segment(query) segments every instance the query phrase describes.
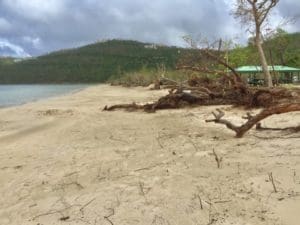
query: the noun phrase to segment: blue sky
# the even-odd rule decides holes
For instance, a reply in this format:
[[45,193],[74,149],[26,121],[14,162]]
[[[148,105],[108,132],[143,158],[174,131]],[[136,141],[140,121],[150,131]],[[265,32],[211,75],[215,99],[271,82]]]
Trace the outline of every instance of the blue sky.
[[[183,35],[191,35],[196,39],[200,37],[206,37],[210,39],[216,39],[221,37],[227,39],[233,39],[237,42],[244,43],[249,36],[241,26],[230,14],[234,0],[116,0],[0,0],[0,55],[8,54],[16,56],[40,55],[55,50],[76,47],[101,40],[116,38],[123,39],[128,39],[172,45],[184,46]],[[299,17],[300,13],[300,0],[281,0],[272,14],[270,25],[275,28],[284,18],[292,17],[297,18],[296,22],[283,27],[290,32],[300,31]]]

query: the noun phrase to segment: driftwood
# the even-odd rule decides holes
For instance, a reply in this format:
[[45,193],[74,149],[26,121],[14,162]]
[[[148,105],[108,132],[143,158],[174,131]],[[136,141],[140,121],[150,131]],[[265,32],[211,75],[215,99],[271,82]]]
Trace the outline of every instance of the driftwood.
[[173,109],[180,108],[188,106],[192,106],[201,105],[201,103],[204,103],[205,99],[209,99],[209,95],[203,92],[195,93],[187,93],[183,91],[181,92],[176,92],[174,93],[172,92],[165,96],[160,98],[159,100],[153,103],[143,104],[145,105],[139,105],[135,103],[129,104],[119,104],[108,107],[109,106],[105,106],[103,110],[106,111],[113,111],[117,109],[125,109],[129,111],[140,110],[142,110],[146,112],[155,112],[156,110],[165,109]]
[[139,105],[135,103],[131,103],[133,104],[119,104],[108,107],[109,106],[105,106],[103,110],[106,111],[114,111],[116,109],[126,109],[128,111],[132,111],[142,109],[144,108],[144,105]]
[[142,110],[148,112],[155,112],[156,110],[167,109],[172,109],[195,106],[216,105],[226,105],[243,106],[247,108],[261,107],[265,108],[284,103],[295,103],[300,102],[300,89],[296,90],[291,90],[280,88],[269,89],[263,88],[252,88],[244,86],[226,86],[220,81],[215,81],[205,86],[198,86],[200,81],[198,83],[195,79],[189,82],[197,86],[191,86],[188,84],[168,84],[170,89],[169,94],[158,99],[156,102],[144,104],[138,104],[134,103],[130,104],[119,104],[111,106],[105,106],[104,111],[111,111],[119,109],[125,109],[129,111]]
[[[247,122],[240,126],[235,125],[231,122],[227,120],[223,119],[225,113],[219,109],[217,109],[217,113],[214,112],[212,113],[216,119],[206,120],[206,122],[213,122],[226,125],[226,127],[232,130],[236,133],[236,137],[240,138],[241,137],[249,130],[254,126],[257,125],[258,128],[261,128],[260,121],[272,115],[277,114],[281,114],[296,111],[300,111],[300,103],[292,103],[290,104],[286,104],[278,105],[267,108],[263,110],[258,114],[254,116],[252,116],[248,113],[246,118]],[[287,129],[291,129],[295,131],[300,131],[300,127],[298,126],[299,127],[289,128],[284,128]]]
[[131,111],[141,110],[147,112],[155,112],[156,110],[167,109],[172,109],[205,105],[222,105],[227,104],[239,106],[244,106],[248,108],[259,107],[263,107],[263,110],[255,116],[253,116],[248,113],[246,118],[247,122],[240,126],[238,126],[223,118],[226,114],[217,108],[217,112],[213,112],[214,118],[205,122],[213,122],[226,125],[226,127],[232,130],[236,133],[236,137],[241,137],[255,125],[257,130],[288,130],[294,132],[300,132],[300,126],[285,128],[268,128],[262,127],[260,121],[272,115],[286,113],[296,111],[300,111],[300,103],[298,95],[295,95],[295,91],[292,91],[284,89],[248,89],[246,93],[245,91],[240,89],[223,89],[223,92],[217,92],[216,89],[213,91],[205,87],[192,87],[185,85],[180,85],[182,86],[170,90],[168,95],[162,97],[155,102],[144,104],[138,104],[134,103],[130,104],[121,104],[110,106],[111,107],[105,106],[104,111],[111,111],[119,109],[123,109]]
[[[192,77],[183,82],[179,82],[163,77],[155,82],[155,89],[159,89],[163,87],[170,89],[168,94],[160,98],[156,101],[152,103],[142,104],[121,104],[110,106],[105,106],[104,111],[111,111],[119,109],[124,109],[130,111],[141,110],[147,112],[155,112],[156,110],[209,105],[225,105],[242,106],[246,108],[252,108],[259,107],[264,109],[260,113],[255,116],[248,114],[246,123],[241,126],[237,126],[224,119],[224,114],[221,110],[217,110],[217,113],[213,113],[215,118],[206,122],[213,122],[223,124],[235,132],[237,137],[241,137],[250,129],[254,126],[261,130],[271,128],[263,128],[259,122],[264,119],[274,114],[280,114],[295,111],[300,111],[300,89],[272,88],[266,88],[250,87],[242,80],[240,76],[219,54],[212,50],[205,49],[199,53],[203,53],[205,58],[210,59],[218,64],[226,67],[231,73],[229,74],[221,70],[214,69],[218,67],[207,64],[203,65],[195,64],[196,58],[188,64],[178,65],[176,69],[183,70],[189,70],[198,72],[204,74],[218,74],[219,78],[211,79],[205,76],[196,77]],[[294,131],[300,131],[299,127],[293,128],[285,128]]]

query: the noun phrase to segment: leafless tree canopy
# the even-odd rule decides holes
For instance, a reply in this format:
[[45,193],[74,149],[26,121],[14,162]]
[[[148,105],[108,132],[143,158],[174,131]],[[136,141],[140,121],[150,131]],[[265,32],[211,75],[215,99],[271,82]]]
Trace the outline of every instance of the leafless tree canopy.
[[248,26],[248,31],[255,34],[255,43],[257,47],[262,67],[264,73],[265,81],[265,85],[269,87],[273,86],[272,79],[271,75],[268,69],[268,65],[266,59],[262,46],[262,32],[263,26],[266,21],[271,9],[275,7],[280,0],[236,0],[236,4],[235,9],[233,13],[236,19],[239,19],[242,24]]
[[268,15],[271,10],[271,9],[275,7],[279,1],[280,0],[236,0],[236,5],[234,10],[233,13],[236,19],[239,19],[242,24],[259,26],[257,28],[261,28],[263,24],[266,20]]

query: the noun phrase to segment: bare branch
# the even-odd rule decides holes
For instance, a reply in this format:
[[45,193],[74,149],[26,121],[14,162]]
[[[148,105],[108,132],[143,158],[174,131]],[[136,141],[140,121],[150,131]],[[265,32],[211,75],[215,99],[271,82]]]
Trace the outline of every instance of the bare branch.
[[269,175],[269,179],[271,182],[275,193],[277,193],[278,192],[275,184],[272,172],[271,172],[267,175]]
[[[296,111],[300,111],[300,103],[292,103],[288,104],[285,104],[273,106],[265,109],[255,116],[250,116],[250,113],[247,118],[248,119],[246,123],[240,126],[237,126],[233,124],[229,121],[224,119],[221,118],[223,118],[225,114],[219,109],[217,109],[218,114],[214,112],[212,113],[216,119],[206,120],[206,122],[213,122],[222,124],[226,125],[226,127],[236,132],[236,137],[240,138],[241,137],[256,124],[260,122],[262,120],[272,115],[277,114],[281,114]],[[296,132],[298,131],[297,129]]]

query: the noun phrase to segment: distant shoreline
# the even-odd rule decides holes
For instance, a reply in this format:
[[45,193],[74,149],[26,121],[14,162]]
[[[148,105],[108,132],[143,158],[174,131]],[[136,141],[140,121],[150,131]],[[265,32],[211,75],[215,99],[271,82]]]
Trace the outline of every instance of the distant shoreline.
[[[4,85],[0,84],[0,95],[4,96],[10,96],[11,98],[10,100],[5,100],[0,96],[0,109],[4,108],[8,108],[23,105],[29,103],[36,102],[42,100],[63,96],[76,93],[82,91],[82,90],[95,85],[89,84],[6,84]],[[28,96],[24,96],[20,93],[14,93],[17,92],[22,92],[22,88]],[[2,87],[6,88],[3,90],[1,89]],[[31,91],[33,93],[27,93]],[[9,95],[17,95],[15,96],[11,96]],[[42,89],[46,88],[45,91]]]

